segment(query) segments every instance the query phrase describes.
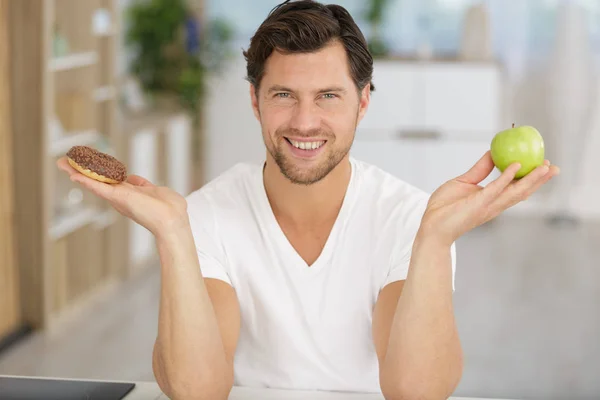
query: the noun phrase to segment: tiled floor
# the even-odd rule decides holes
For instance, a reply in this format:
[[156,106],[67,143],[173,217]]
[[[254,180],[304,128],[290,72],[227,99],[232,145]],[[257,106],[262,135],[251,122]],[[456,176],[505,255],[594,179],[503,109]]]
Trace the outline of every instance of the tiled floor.
[[[600,399],[600,223],[575,226],[552,226],[539,219],[518,219],[505,217],[468,234],[459,241],[455,305],[466,361],[465,373],[456,395],[526,399]],[[0,374],[46,375],[81,378],[140,380],[152,380],[151,351],[156,332],[159,277],[156,269],[151,273],[125,287],[86,316],[52,336],[36,335],[5,354],[0,360]]]
[[35,334],[25,341],[10,349],[0,357],[0,374],[47,376],[100,379],[141,380],[154,380],[151,365],[151,354],[157,330],[159,283],[158,265],[154,270],[119,288],[111,297],[95,305],[92,310],[80,319],[73,321],[50,334]]
[[455,305],[460,332],[466,355],[466,369],[458,392],[472,395],[533,399],[600,399],[600,223],[571,226],[548,225],[544,220],[504,219],[464,237],[458,245],[459,254]]

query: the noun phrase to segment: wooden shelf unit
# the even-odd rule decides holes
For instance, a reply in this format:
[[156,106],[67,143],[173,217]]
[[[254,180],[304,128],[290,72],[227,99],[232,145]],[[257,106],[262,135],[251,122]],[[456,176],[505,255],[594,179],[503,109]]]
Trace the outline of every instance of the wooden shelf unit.
[[8,8],[10,0],[0,0],[0,344],[7,336],[12,334],[21,327],[21,318],[19,292],[18,262],[15,256],[15,239],[14,219],[15,205],[13,196],[14,178],[13,180],[11,114],[8,36],[7,21],[9,21]]
[[[127,224],[124,218],[111,210],[107,204],[74,184],[56,166],[56,162],[72,145],[89,145],[125,160],[124,145],[117,118],[118,96],[116,69],[116,54],[119,36],[119,12],[117,0],[9,0],[11,55],[11,92],[15,186],[16,244],[20,270],[21,315],[26,324],[38,329],[49,327],[63,315],[72,313],[73,309],[83,310],[82,305],[102,288],[126,277]],[[94,17],[100,10],[110,17],[110,25],[103,31],[94,31]],[[55,39],[57,31],[67,42]]]

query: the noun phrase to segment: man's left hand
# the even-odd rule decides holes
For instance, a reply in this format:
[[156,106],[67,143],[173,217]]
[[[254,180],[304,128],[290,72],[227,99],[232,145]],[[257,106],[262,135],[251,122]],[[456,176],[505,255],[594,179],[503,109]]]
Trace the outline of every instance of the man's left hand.
[[488,177],[495,167],[489,150],[481,159],[466,173],[443,184],[431,195],[421,223],[420,233],[428,236],[433,235],[437,241],[443,244],[450,245],[465,233],[491,220],[507,209],[528,198],[541,187],[560,172],[559,168],[550,164],[548,160],[521,179],[516,180],[515,176],[521,166],[517,163],[512,164],[495,180],[484,187],[479,185],[484,179]]

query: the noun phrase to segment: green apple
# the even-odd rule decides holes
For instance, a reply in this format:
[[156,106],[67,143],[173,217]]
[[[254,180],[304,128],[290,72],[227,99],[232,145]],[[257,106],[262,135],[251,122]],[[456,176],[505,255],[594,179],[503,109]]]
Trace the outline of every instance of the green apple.
[[525,176],[537,167],[543,165],[545,158],[544,140],[538,130],[530,126],[525,126],[515,127],[514,123],[512,128],[500,132],[496,134],[491,143],[491,156],[495,166],[502,172],[510,165],[516,162],[521,163],[521,167],[514,178],[519,179]]

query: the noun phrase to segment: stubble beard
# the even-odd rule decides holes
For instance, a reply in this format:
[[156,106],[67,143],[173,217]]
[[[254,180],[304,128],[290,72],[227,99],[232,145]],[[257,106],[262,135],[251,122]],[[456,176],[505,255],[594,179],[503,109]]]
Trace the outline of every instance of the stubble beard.
[[[278,142],[272,142],[270,147],[265,140],[265,145],[268,151],[283,175],[293,184],[304,185],[308,186],[317,183],[326,177],[344,158],[349,152],[352,146],[356,133],[358,121],[358,108],[351,140],[342,148],[330,150],[325,159],[316,166],[307,171],[300,168],[285,154],[285,146],[289,146],[285,137],[301,137],[308,138],[313,137],[326,138],[325,146],[335,146],[335,136],[332,132],[319,129],[311,132],[302,133],[297,130],[291,129],[277,129],[275,137]],[[270,137],[270,135],[262,133],[264,138]]]
[[[335,149],[335,136],[330,132],[319,130],[311,132],[300,133],[294,130],[286,129],[285,130],[277,131],[275,136],[277,141],[273,146],[267,146],[268,151],[283,175],[293,184],[304,185],[312,185],[324,179],[344,158],[349,152],[354,138],[346,145],[342,148]],[[330,149],[325,149],[327,152],[326,157],[315,166],[308,169],[303,168],[288,155],[286,153],[285,146],[289,145],[284,137],[301,137],[308,138],[315,137],[324,138],[328,141],[323,146],[330,146]]]

